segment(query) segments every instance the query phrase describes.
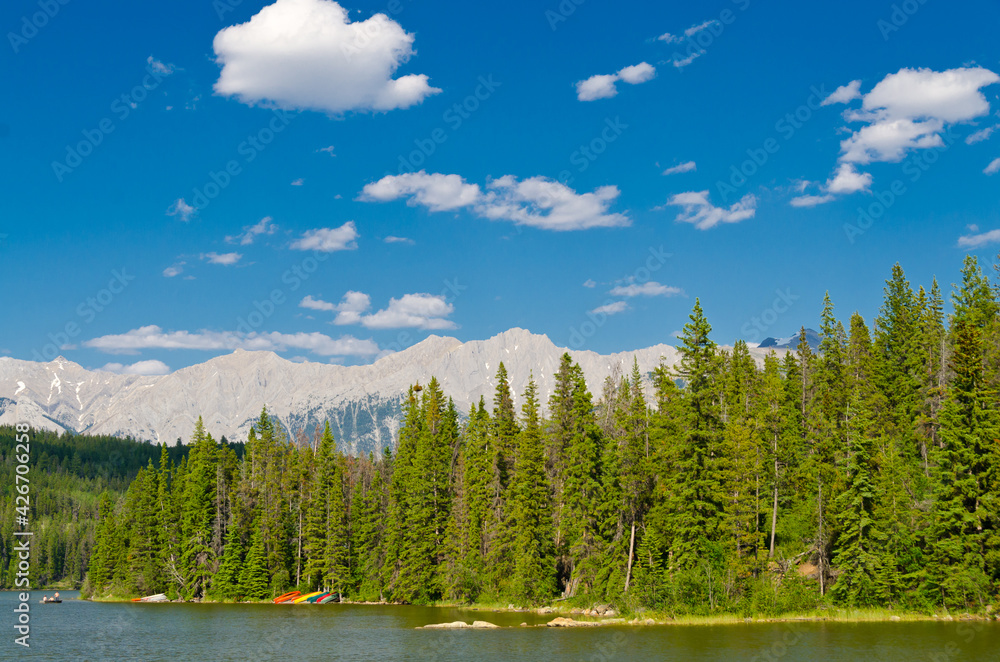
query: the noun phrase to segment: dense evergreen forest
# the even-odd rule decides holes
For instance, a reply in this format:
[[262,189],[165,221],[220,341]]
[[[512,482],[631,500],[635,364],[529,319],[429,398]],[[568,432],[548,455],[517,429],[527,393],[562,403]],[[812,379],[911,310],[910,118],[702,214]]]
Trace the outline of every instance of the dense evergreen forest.
[[885,284],[883,304],[871,327],[856,313],[843,324],[827,296],[822,307],[819,352],[812,352],[803,334],[797,349],[755,362],[743,341],[724,352],[710,339],[711,328],[697,300],[681,338],[679,365],[608,378],[596,400],[569,354],[563,356],[545,416],[533,381],[522,394],[518,411],[501,363],[492,407],[482,401],[463,417],[435,380],[410,388],[397,447],[380,457],[348,457],[338,452],[329,428],[311,444],[289,444],[264,410],[250,435],[244,457],[214,441],[198,421],[186,456],[176,463],[167,453],[140,471],[123,497],[110,489],[102,496],[86,588],[94,594],[122,596],[160,592],[187,598],[260,600],[292,588],[338,590],[348,598],[423,603],[440,600],[528,605],[560,599],[609,601],[623,609],[689,613],[767,614],[826,605],[981,609],[1000,595],[1000,288],[967,256],[948,317],[938,283],[914,291],[897,264]]
[[[104,491],[115,497],[123,495],[141,468],[160,456],[161,448],[143,442],[106,436],[61,435],[47,431],[32,431],[29,458],[29,525],[26,530],[32,531],[32,586],[58,585],[78,588],[83,583],[93,545],[99,498]],[[0,426],[0,590],[13,588],[17,561],[13,554],[15,517],[15,430],[13,426]],[[186,453],[186,447],[173,447],[168,453],[178,460]]]

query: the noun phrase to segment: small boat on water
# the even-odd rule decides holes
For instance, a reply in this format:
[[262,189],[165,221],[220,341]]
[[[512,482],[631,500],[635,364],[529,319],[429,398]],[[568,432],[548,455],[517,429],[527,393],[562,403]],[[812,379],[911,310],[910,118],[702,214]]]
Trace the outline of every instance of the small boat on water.
[[160,593],[148,596],[137,598],[132,599],[133,602],[165,602],[169,601],[165,594]]
[[331,602],[340,602],[340,593],[328,593],[316,601],[316,604],[325,604]]
[[326,593],[322,591],[318,591],[302,595],[300,597],[293,599],[293,604],[299,604],[303,603],[310,602],[310,598],[315,598],[320,596]]
[[58,604],[62,602],[57,593],[56,596],[52,597],[44,596],[40,602],[44,604]]
[[295,599],[301,596],[301,591],[292,591],[279,596],[273,599],[273,604],[291,603]]

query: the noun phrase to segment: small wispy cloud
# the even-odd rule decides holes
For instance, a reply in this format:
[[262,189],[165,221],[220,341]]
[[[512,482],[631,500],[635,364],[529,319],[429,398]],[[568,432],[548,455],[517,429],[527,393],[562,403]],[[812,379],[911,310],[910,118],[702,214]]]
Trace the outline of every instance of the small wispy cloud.
[[969,249],[975,249],[989,244],[1000,243],[1000,229],[993,230],[981,233],[977,232],[978,226],[970,226],[971,234],[960,236],[957,243],[959,247]]
[[164,269],[162,273],[164,277],[171,278],[179,275],[183,272],[183,268],[186,263],[184,262],[180,262]]
[[241,245],[250,245],[255,241],[256,237],[264,235],[272,235],[277,230],[277,226],[273,222],[272,217],[267,216],[262,218],[259,222],[253,225],[243,227],[243,232],[237,235],[230,236],[226,236],[225,240],[230,243],[237,243]]
[[990,162],[984,170],[984,174],[988,175],[992,175],[1000,171],[1000,157]]
[[688,161],[678,165],[670,167],[662,172],[663,175],[670,175],[691,172],[696,170],[696,161]]
[[389,235],[382,240],[386,243],[401,243],[410,245],[414,245],[415,241],[409,238]]
[[243,257],[242,254],[234,252],[221,254],[214,252],[209,252],[211,253],[202,254],[201,258],[206,260],[211,264],[215,264],[225,266],[230,266],[235,264]]
[[667,286],[655,281],[648,281],[640,284],[634,283],[618,286],[612,289],[609,293],[614,296],[630,297],[643,296],[664,296],[668,297],[683,294],[682,289],[672,286]]
[[988,140],[997,128],[996,126],[991,126],[969,135],[964,141],[969,145]]
[[191,220],[197,212],[196,208],[188,204],[183,198],[179,198],[166,210],[166,215],[176,217],[183,222],[187,222]]
[[614,302],[608,303],[589,311],[594,314],[599,314],[612,315],[622,313],[628,309],[628,304],[624,301],[618,301]]

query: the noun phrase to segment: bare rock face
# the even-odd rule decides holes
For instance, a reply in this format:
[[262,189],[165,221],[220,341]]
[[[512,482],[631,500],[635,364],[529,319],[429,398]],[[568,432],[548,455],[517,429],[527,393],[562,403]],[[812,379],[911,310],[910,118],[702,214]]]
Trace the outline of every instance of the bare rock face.
[[[381,453],[385,447],[394,447],[401,420],[401,404],[411,384],[427,382],[434,375],[464,415],[482,396],[491,402],[500,361],[506,365],[517,408],[530,377],[535,379],[543,406],[554,389],[554,376],[565,349],[556,346],[546,337],[515,328],[483,341],[461,342],[453,338],[431,336],[415,345],[366,365],[344,366],[321,363],[294,363],[269,352],[239,350],[163,376],[123,375],[88,369],[61,357],[45,364],[0,357],[0,424],[25,422],[42,429],[117,436],[170,444],[187,441],[199,415],[213,437],[243,442],[264,405],[292,439],[304,435],[309,439],[328,419],[341,451],[352,454]],[[679,359],[674,346],[662,345],[605,356],[591,351],[568,351],[583,370],[591,391],[599,396],[605,377],[627,375],[635,358],[646,380],[647,395],[653,394],[649,374],[661,363],[672,367]],[[764,351],[750,350],[761,360]]]
[[547,623],[547,627],[594,627],[599,626],[599,623],[587,621],[577,621],[573,619],[562,617],[558,617]]

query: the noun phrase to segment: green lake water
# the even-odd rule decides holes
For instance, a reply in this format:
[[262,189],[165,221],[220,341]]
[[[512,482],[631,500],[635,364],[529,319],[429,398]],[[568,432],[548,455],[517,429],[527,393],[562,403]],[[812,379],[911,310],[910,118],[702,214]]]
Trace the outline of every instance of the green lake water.
[[[700,626],[658,626],[561,629],[516,627],[521,623],[538,624],[550,620],[552,616],[405,606],[346,605],[294,605],[108,604],[76,600],[76,592],[61,592],[63,604],[39,605],[43,592],[31,591],[30,649],[14,644],[16,593],[0,593],[0,607],[4,615],[0,659],[79,660],[307,660],[437,660],[510,661],[605,660],[686,662],[696,660],[725,662],[781,660],[785,662],[873,660],[877,662],[960,661],[1000,661],[1000,622],[841,623],[818,622]],[[456,620],[486,620],[506,628],[498,630],[416,630],[416,626]]]

